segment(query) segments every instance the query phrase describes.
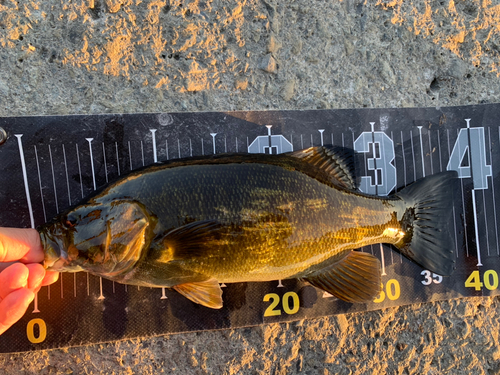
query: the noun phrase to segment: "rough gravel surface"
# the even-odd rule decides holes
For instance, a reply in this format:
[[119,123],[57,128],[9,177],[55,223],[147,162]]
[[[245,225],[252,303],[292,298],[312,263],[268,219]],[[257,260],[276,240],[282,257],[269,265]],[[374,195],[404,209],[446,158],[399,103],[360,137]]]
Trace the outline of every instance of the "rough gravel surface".
[[[0,0],[0,116],[118,113],[146,112],[389,107],[432,107],[499,102],[500,10],[489,1],[467,0],[422,1],[288,0]],[[386,309],[379,311],[241,329],[180,334],[49,351],[0,355],[0,372],[6,374],[300,374],[500,374],[499,322],[500,304],[499,298],[473,298]]]

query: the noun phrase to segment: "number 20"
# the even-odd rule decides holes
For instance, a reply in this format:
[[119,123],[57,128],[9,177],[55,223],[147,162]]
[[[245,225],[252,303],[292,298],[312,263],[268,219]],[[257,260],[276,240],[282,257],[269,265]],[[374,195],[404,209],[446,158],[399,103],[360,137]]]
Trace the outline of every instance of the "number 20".
[[[283,295],[282,302],[283,310],[289,315],[297,313],[299,309],[300,305],[298,294],[294,292],[288,292]],[[268,308],[264,311],[264,316],[277,316],[281,315],[281,310],[276,308],[280,301],[280,295],[273,293],[269,293],[264,296],[263,301],[265,302],[272,301]],[[290,309],[290,298],[293,302],[293,307]]]

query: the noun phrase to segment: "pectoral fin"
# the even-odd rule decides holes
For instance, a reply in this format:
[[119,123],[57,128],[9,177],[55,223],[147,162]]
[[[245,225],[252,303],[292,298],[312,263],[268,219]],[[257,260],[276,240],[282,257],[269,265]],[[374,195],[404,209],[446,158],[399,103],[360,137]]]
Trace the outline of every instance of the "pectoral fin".
[[192,301],[198,304],[214,309],[219,309],[223,307],[222,290],[216,279],[210,279],[202,282],[187,283],[174,286],[173,289]]
[[371,302],[380,293],[381,287],[380,261],[373,255],[361,252],[353,251],[333,265],[302,278],[314,286],[324,290],[338,298],[348,302]]
[[174,229],[167,233],[163,238],[156,240],[159,245],[161,256],[158,260],[165,263],[174,259],[182,259],[186,257],[190,257],[203,256],[207,244],[216,237],[221,226],[218,222],[211,220],[199,221],[187,224]]

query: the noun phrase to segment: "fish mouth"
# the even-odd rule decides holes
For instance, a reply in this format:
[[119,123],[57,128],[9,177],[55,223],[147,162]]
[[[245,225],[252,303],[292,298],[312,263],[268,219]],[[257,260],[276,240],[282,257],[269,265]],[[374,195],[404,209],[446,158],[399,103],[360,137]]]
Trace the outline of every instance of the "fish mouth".
[[58,240],[44,230],[39,231],[39,232],[44,253],[44,261],[43,265],[46,270],[53,271],[62,271],[69,262],[68,259],[68,255],[64,249],[64,245]]

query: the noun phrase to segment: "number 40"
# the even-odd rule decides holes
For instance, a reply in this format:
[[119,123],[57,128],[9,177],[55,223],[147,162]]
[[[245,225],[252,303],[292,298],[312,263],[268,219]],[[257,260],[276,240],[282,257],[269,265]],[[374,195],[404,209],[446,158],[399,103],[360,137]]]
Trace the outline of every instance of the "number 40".
[[488,270],[484,272],[483,278],[483,282],[480,281],[481,278],[478,270],[474,270],[469,276],[465,282],[465,287],[474,287],[476,291],[480,291],[483,285],[489,290],[495,290],[498,286],[499,281],[497,272],[494,270]]

